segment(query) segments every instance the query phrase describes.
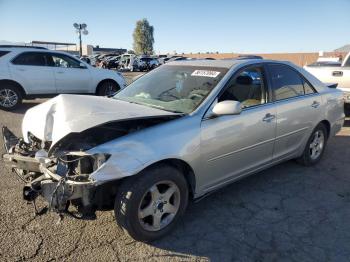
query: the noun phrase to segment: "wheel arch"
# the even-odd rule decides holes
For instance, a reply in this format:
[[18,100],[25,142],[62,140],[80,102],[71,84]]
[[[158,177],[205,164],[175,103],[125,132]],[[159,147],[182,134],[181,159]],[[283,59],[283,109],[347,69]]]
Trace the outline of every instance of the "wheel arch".
[[325,119],[319,122],[321,123],[318,124],[322,124],[326,127],[327,133],[327,139],[329,138],[331,129],[331,125],[329,121]]
[[96,96],[98,94],[99,90],[103,84],[104,83],[110,81],[116,84],[120,91],[121,87],[120,84],[115,80],[110,78],[106,78],[104,79],[99,81],[96,87],[95,92]]
[[169,159],[164,159],[157,162],[155,162],[145,168],[144,170],[146,170],[150,168],[154,168],[159,165],[166,165],[171,166],[175,168],[183,174],[186,180],[189,187],[189,192],[191,197],[194,198],[196,190],[196,180],[194,171],[192,167],[185,161],[180,159],[174,158],[167,158]]
[[1,79],[0,82],[0,87],[4,85],[8,85],[17,87],[20,91],[22,95],[23,99],[26,95],[26,92],[22,85],[15,81],[10,79]]

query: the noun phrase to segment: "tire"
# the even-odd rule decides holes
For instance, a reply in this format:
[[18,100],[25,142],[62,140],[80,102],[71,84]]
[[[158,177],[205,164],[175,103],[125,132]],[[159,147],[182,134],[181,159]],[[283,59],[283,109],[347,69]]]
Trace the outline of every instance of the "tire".
[[0,87],[0,109],[7,111],[11,111],[15,109],[22,103],[22,98],[23,100],[22,94],[19,88],[15,86],[10,85]]
[[113,81],[108,80],[106,81],[105,81],[100,84],[99,83],[97,94],[99,96],[108,96],[112,95],[120,90],[120,88],[118,84],[117,84]]
[[183,175],[177,169],[170,166],[161,165],[149,169],[142,172],[136,176],[128,178],[122,183],[118,190],[115,201],[114,211],[117,224],[127,232],[130,236],[136,240],[144,242],[150,242],[166,235],[176,226],[176,224],[185,211],[188,203],[188,195],[189,195],[187,183]]
[[[297,159],[297,162],[304,165],[305,166],[310,166],[314,165],[320,161],[324,153],[327,143],[328,133],[326,128],[324,124],[321,123],[316,126],[309,138],[304,150],[302,156]],[[318,137],[318,140],[315,140],[316,136]]]

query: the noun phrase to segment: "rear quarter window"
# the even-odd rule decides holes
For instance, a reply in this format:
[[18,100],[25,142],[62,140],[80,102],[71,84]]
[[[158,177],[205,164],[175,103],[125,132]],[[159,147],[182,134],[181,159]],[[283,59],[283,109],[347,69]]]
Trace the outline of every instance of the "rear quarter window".
[[1,57],[9,53],[11,51],[0,51],[0,57]]

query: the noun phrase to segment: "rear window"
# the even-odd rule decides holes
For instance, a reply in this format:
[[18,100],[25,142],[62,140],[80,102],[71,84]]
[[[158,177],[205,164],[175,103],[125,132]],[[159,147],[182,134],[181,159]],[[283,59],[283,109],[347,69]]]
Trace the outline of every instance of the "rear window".
[[24,52],[15,58],[12,62],[13,64],[20,65],[41,66],[45,66],[47,65],[46,60],[47,53],[33,52]]
[[9,53],[11,51],[0,51],[0,57],[1,57]]

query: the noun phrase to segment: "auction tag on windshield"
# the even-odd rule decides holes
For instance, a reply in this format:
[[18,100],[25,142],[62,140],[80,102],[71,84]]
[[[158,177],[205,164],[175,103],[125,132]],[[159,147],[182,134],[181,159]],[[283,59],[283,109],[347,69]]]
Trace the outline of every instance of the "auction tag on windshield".
[[203,70],[196,70],[190,75],[193,76],[198,76],[209,77],[214,78],[218,76],[221,73],[217,71]]

